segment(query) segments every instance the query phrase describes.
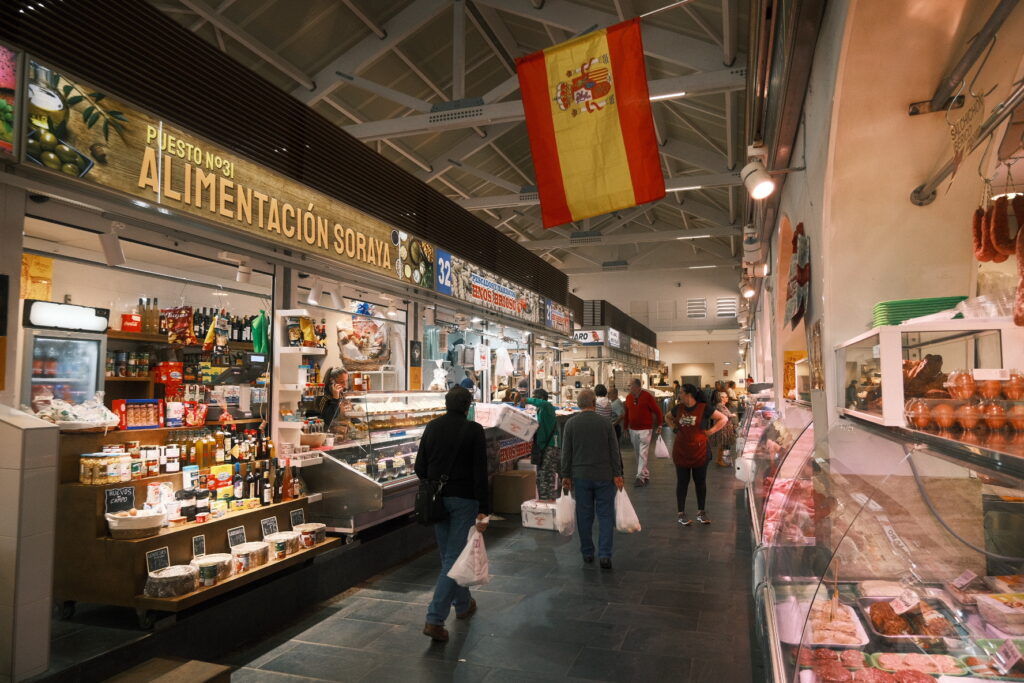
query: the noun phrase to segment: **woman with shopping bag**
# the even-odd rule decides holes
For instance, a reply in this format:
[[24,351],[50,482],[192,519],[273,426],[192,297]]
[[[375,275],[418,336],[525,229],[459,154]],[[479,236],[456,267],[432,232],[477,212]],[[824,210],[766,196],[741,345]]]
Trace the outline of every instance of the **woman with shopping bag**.
[[706,475],[710,457],[709,437],[722,430],[728,423],[727,418],[704,401],[701,391],[691,383],[682,386],[680,402],[675,405],[667,418],[675,434],[672,455],[677,475],[676,495],[678,512],[677,521],[681,526],[690,526],[692,522],[685,513],[685,505],[690,479],[693,479],[698,502],[697,521],[704,525],[711,523],[705,511],[706,499]]
[[569,419],[563,431],[561,469],[563,490],[573,490],[576,504],[576,524],[584,563],[592,564],[596,556],[593,540],[593,525],[596,511],[599,529],[598,556],[602,569],[610,569],[615,522],[614,499],[616,490],[622,491],[624,485],[622,461],[612,423],[595,412],[596,395],[592,389],[583,389],[578,393],[577,402],[582,411]]
[[441,570],[427,614],[423,633],[436,641],[446,642],[450,637],[444,625],[454,604],[457,619],[470,618],[478,608],[467,587],[458,585],[448,574],[465,547],[471,527],[481,534],[486,530],[491,510],[487,474],[486,441],[482,426],[467,419],[472,397],[468,389],[456,385],[445,396],[446,414],[428,423],[421,438],[415,466],[416,476],[432,484],[431,490],[443,499],[443,518],[433,522],[441,561]]

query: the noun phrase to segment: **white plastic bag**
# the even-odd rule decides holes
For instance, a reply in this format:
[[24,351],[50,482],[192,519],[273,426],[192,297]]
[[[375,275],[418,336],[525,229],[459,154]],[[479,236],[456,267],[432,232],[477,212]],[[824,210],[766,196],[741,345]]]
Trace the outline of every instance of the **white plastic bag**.
[[571,493],[564,490],[556,502],[555,517],[555,528],[561,535],[570,536],[575,532],[576,525],[575,514],[575,502]]
[[448,576],[461,586],[466,587],[478,585],[484,585],[490,582],[489,563],[484,544],[483,536],[474,525],[470,529],[465,547],[448,573]]
[[655,457],[660,458],[666,459],[670,457],[670,454],[667,445],[662,435],[657,435],[657,442],[655,448]]
[[639,532],[641,528],[640,522],[624,488],[616,493],[614,505],[615,507],[616,529],[621,532],[630,533]]

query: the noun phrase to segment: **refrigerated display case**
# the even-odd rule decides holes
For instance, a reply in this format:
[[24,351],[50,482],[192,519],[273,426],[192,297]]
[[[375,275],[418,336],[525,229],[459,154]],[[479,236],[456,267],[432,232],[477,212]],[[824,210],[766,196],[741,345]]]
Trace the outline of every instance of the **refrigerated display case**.
[[29,405],[48,393],[54,398],[78,404],[90,399],[99,391],[103,391],[105,369],[103,360],[106,354],[106,338],[104,334],[25,328],[24,363],[22,370],[22,403]]
[[783,470],[793,469],[808,488],[784,491],[777,502],[779,525],[812,531],[803,535],[804,544],[793,544],[781,533],[755,551],[755,602],[773,681],[931,681],[969,675],[981,680],[1024,680],[1024,665],[1001,671],[996,653],[1009,640],[1024,633],[1024,463],[1017,459],[999,459],[954,442],[925,443],[914,430],[888,428],[848,418],[829,429],[827,451],[807,456],[795,446],[781,466]]
[[361,530],[412,511],[418,482],[413,469],[420,438],[427,423],[445,412],[444,394],[439,392],[380,392],[382,393],[347,394],[339,415],[327,431],[335,437],[335,443],[323,452],[323,465],[308,469],[307,481],[312,489],[324,493],[319,519],[337,532],[353,534]]

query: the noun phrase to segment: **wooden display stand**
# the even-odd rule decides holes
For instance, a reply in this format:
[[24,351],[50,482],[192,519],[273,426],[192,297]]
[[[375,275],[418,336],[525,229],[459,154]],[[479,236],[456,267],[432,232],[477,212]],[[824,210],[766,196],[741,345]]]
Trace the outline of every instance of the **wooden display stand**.
[[152,622],[150,611],[177,612],[276,572],[305,561],[339,543],[339,539],[331,538],[313,548],[306,549],[181,597],[164,599],[150,598],[143,595],[147,575],[146,552],[168,547],[171,564],[187,564],[193,557],[192,544],[194,536],[205,535],[206,554],[229,553],[227,529],[242,526],[249,541],[262,540],[261,520],[275,516],[279,530],[291,529],[290,512],[301,508],[307,520],[309,499],[305,497],[248,510],[229,512],[223,517],[202,524],[192,523],[161,530],[157,535],[143,539],[123,540],[110,538],[104,512],[105,490],[133,486],[138,507],[145,503],[148,483],[172,482],[180,489],[181,473],[171,473],[110,485],[83,485],[78,483],[79,454],[99,451],[102,445],[134,440],[161,444],[172,429],[118,431],[105,434],[73,432],[62,433],[59,467],[61,485],[58,497],[53,598],[61,604],[63,616],[70,616],[77,601],[137,608],[141,624],[148,627]]

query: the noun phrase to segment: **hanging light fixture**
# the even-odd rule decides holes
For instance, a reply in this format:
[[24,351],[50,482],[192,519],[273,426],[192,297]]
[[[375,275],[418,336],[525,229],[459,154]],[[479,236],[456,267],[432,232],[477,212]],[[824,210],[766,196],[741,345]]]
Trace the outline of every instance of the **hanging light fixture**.
[[739,286],[742,297],[746,299],[750,299],[754,297],[756,293],[756,290],[751,281],[746,279],[741,281]]
[[393,301],[389,301],[389,304],[385,314],[390,318],[395,318],[398,312],[395,306]]
[[764,199],[772,194],[775,189],[775,182],[767,171],[763,162],[759,159],[755,159],[742,168],[740,173],[740,177],[751,197],[756,200]]

